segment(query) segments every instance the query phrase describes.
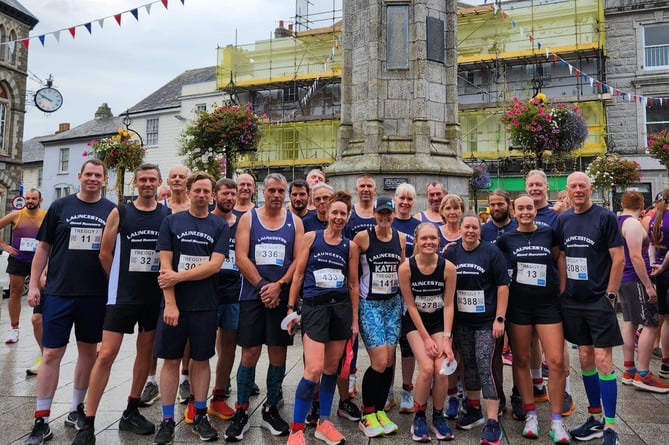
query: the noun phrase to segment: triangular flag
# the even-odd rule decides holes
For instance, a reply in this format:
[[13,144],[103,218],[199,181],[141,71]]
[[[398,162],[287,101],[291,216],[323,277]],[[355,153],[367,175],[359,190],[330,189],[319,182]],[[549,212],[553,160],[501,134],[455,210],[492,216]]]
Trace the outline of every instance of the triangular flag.
[[608,89],[608,88],[607,84],[603,84],[603,88],[602,89],[603,93],[606,93]]
[[548,59],[550,54],[548,47],[545,47],[545,52],[547,60]]
[[633,99],[636,103],[637,97],[637,95],[633,95]]
[[516,21],[514,20],[512,20],[512,27],[515,27],[516,25]]
[[648,98],[647,101],[648,105],[651,106],[653,105],[653,98]]
[[45,43],[45,35],[41,35],[39,36],[38,37],[38,38],[40,41],[43,47]]
[[581,73],[581,71],[577,69],[575,70],[576,76],[576,77],[580,77]]
[[503,11],[502,14],[502,16],[504,20],[507,19],[508,15],[507,16],[506,12]]
[[150,2],[149,4],[146,4],[145,7],[147,14],[148,15],[150,15],[151,6]]
[[29,47],[29,38],[26,38],[22,40],[22,42],[26,49],[30,48]]
[[588,81],[589,77],[587,74],[588,73],[582,73],[583,75],[584,80],[587,81]]
[[622,96],[622,98],[624,102],[626,94],[623,90],[623,92],[620,92],[621,98]]
[[568,66],[569,74],[571,75],[573,70],[573,66],[570,64],[568,64]]
[[167,10],[168,7],[168,0],[161,0],[161,1],[163,5]]
[[68,30],[74,40],[76,32],[76,27],[70,27]]
[[600,89],[602,88],[602,82],[598,80],[596,83],[597,83],[597,88]]
[[134,18],[138,21],[138,10],[139,9],[135,8],[131,10],[130,11]]
[[499,8],[497,4],[498,3],[494,3],[493,6],[493,13],[495,16]]
[[557,54],[553,54],[554,63],[555,62],[559,61],[558,60],[558,56]]
[[524,37],[524,28],[522,27],[520,27],[520,33],[521,37]]
[[594,81],[594,80],[591,76],[589,79],[590,86],[592,89]]
[[537,48],[540,49],[541,49],[541,42],[537,42]]
[[186,4],[185,3],[185,0],[181,0],[182,5]]
[[60,30],[54,32],[51,34],[53,34],[56,41],[59,42],[60,34]]
[[104,18],[102,18],[98,20],[98,23],[101,29],[103,29],[104,22]]
[[119,13],[114,15],[114,18],[119,26],[121,26],[121,19],[122,13]]
[[528,35],[529,41],[532,42],[533,42],[534,38],[532,35]]
[[89,21],[89,23],[84,24],[85,27],[89,33],[90,34],[92,34],[92,25]]

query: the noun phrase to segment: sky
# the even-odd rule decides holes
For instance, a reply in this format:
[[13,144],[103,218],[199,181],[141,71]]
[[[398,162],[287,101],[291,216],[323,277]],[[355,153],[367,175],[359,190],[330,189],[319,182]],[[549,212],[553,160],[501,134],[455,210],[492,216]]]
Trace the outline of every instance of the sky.
[[[296,0],[184,0],[168,0],[168,10],[160,2],[152,3],[149,16],[144,6],[153,0],[18,0],[40,21],[29,36],[46,35],[44,48],[37,38],[30,40],[24,140],[41,135],[53,134],[61,123],[68,122],[73,127],[92,119],[97,108],[105,101],[116,116],[131,107],[185,70],[217,65],[216,47],[235,43],[235,35],[239,45],[270,38],[281,19],[288,23],[294,21]],[[63,106],[56,112],[49,114],[43,113],[34,106],[33,97],[35,91],[42,87],[51,73],[54,79],[53,86],[63,94]],[[92,21],[92,35],[82,26],[76,27],[74,40],[67,30],[61,32],[57,42],[52,32]],[[112,16],[139,7],[139,21],[129,13],[122,14],[120,28]],[[102,30],[97,21],[105,16]],[[328,0],[324,2],[331,10],[332,0]]]

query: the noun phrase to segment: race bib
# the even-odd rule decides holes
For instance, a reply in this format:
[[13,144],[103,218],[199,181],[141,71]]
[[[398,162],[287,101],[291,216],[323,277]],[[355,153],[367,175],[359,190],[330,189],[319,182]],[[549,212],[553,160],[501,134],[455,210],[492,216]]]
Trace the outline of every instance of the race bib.
[[315,281],[316,287],[323,288],[341,288],[344,286],[344,282],[345,278],[341,270],[327,268],[315,270],[313,273]]
[[210,258],[207,256],[183,255],[183,254],[179,257],[178,270],[179,272],[192,269],[200,264],[207,262]]
[[235,254],[234,250],[231,249],[229,252],[229,256],[227,256],[222,264],[221,269],[222,270],[228,270],[237,271],[239,270],[235,262]]
[[393,294],[398,292],[398,277],[396,272],[375,272],[371,274],[372,281],[371,292],[377,294]]
[[468,313],[485,313],[485,298],[483,290],[457,290],[457,306],[459,312]]
[[587,259],[578,257],[566,257],[566,261],[567,275],[568,279],[577,280],[588,280]]
[[20,251],[29,252],[35,252],[38,242],[35,238],[21,238],[20,241],[19,249]]
[[76,227],[70,229],[70,238],[68,248],[71,250],[99,250],[100,247],[103,228],[82,228]]
[[256,265],[266,265],[283,266],[285,257],[285,246],[282,244],[275,244],[261,243],[256,245],[255,250],[255,261]]
[[130,253],[129,270],[131,272],[159,272],[159,255],[157,251],[153,250],[135,249],[131,249]]
[[432,295],[430,296],[416,296],[415,301],[416,306],[419,312],[426,313],[432,313],[442,309],[444,305],[443,302],[443,295]]
[[527,263],[519,262],[517,265],[517,271],[516,282],[522,284],[546,287],[546,278],[547,268],[545,264]]

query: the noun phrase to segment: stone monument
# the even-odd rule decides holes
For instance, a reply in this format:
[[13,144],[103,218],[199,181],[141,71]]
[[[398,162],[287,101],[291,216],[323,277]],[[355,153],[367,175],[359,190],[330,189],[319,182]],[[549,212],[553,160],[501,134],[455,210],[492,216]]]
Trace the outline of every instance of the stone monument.
[[456,2],[439,0],[343,0],[343,67],[341,89],[341,122],[339,131],[336,162],[327,169],[328,178],[335,188],[354,190],[356,177],[362,172],[374,175],[377,183],[377,193],[392,195],[398,184],[407,181],[415,186],[419,198],[415,208],[419,211],[426,206],[424,191],[430,181],[439,181],[445,184],[449,192],[461,195],[467,203],[468,183],[472,170],[462,161],[458,117],[456,29]]

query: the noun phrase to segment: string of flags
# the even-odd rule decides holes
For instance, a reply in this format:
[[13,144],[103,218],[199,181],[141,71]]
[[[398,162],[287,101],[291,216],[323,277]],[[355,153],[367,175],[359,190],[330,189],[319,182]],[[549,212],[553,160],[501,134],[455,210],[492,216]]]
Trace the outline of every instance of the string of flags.
[[[536,35],[531,34],[527,34],[527,38],[533,46],[536,45],[537,50],[543,50],[545,54],[546,59],[567,67],[570,75],[574,75],[589,83],[592,88],[596,85],[599,92],[603,94],[608,93],[614,96],[619,97],[624,101],[641,103],[644,107],[656,105],[662,106],[666,105],[669,106],[669,98],[657,98],[634,94],[617,88],[606,83],[576,68],[557,54],[552,52],[548,47],[543,45]],[[513,29],[517,28],[521,37],[525,37],[525,29],[521,26],[504,11],[502,10],[501,3],[493,0],[493,14],[500,12],[504,21],[511,20],[511,25]],[[484,0],[485,5],[489,0]]]
[[[105,20],[113,18],[118,26],[122,26],[122,19],[124,15],[130,14],[137,21],[139,21],[141,8],[145,10],[148,16],[153,5],[159,3],[163,5],[165,9],[168,9],[169,0],[154,0],[152,2],[108,16],[71,26],[63,28],[50,32],[11,41],[0,42],[1,45],[7,45],[12,53],[17,42],[21,42],[27,50],[32,39],[37,39],[44,47],[48,36],[53,36],[56,42],[60,42],[61,33],[67,32],[75,40],[78,28],[85,28],[89,34],[93,34],[93,24],[97,23],[102,30]],[[179,0],[182,5],[185,5],[185,0]]]

